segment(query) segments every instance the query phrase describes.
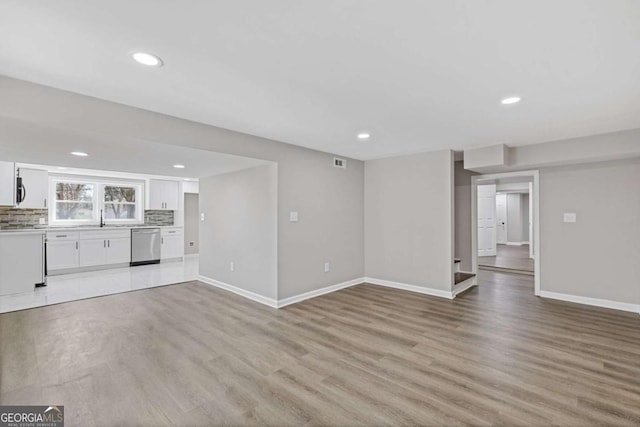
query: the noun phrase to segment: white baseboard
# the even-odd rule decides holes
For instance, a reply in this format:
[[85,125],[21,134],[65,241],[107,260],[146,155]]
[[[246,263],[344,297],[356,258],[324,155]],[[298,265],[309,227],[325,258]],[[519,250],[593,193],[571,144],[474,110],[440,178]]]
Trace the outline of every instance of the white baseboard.
[[278,308],[278,301],[274,299],[263,296],[253,292],[249,291],[243,289],[208,277],[200,275],[198,278],[199,281],[234,293],[262,304],[269,306],[273,308]]
[[305,300],[333,292],[342,289],[363,283],[365,278],[357,278],[352,280],[329,286],[280,300],[272,299],[250,291],[204,276],[199,276],[198,280],[202,282],[234,293],[257,302],[275,308],[281,308]]
[[434,296],[449,299],[453,299],[458,294],[477,284],[476,278],[464,282],[452,292],[408,284],[379,279],[367,277],[358,278],[322,288],[280,300],[272,299],[250,291],[204,276],[199,276],[198,280],[202,282],[236,294],[273,308],[280,308],[306,300],[360,284],[366,283],[386,287],[410,291],[426,295]]
[[453,292],[449,291],[440,290],[431,288],[408,284],[373,278],[369,277],[365,277],[364,280],[367,283],[375,285],[382,286],[410,291],[427,295],[435,296],[450,299],[454,298]]
[[363,283],[366,279],[361,277],[361,278],[352,279],[352,280],[329,286],[280,300],[277,301],[277,308],[280,308],[296,303],[312,298],[323,295]]
[[638,313],[640,314],[640,305],[633,304],[601,299],[559,293],[546,291],[540,291],[540,297],[576,303],[624,311]]

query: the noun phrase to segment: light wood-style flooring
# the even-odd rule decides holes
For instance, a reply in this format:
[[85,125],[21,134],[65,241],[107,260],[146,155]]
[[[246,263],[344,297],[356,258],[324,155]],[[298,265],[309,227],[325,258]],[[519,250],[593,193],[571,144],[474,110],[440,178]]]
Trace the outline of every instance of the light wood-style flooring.
[[481,267],[487,267],[505,269],[531,273],[534,273],[534,260],[530,258],[529,245],[524,245],[520,246],[499,244],[497,247],[497,252],[496,256],[484,256],[478,257],[478,265]]
[[0,404],[64,404],[67,425],[160,425],[448,425],[640,425],[640,315],[578,305],[533,297],[533,277],[481,271],[478,286],[453,301],[370,285],[360,285],[277,310],[198,282],[162,287],[68,303],[0,315]]

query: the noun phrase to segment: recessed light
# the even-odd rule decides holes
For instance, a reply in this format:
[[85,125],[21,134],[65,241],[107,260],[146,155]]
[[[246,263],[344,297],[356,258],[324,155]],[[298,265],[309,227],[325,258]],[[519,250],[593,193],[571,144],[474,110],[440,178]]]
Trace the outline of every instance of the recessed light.
[[172,166],[175,168],[180,169],[184,169],[185,167],[185,165],[181,164],[176,164]]
[[372,137],[371,136],[369,133],[364,132],[357,134],[357,137],[359,140],[364,141],[368,140]]
[[515,104],[521,101],[521,98],[518,96],[510,96],[512,97],[508,97],[501,100],[501,103],[504,105],[508,105]]
[[87,153],[78,151],[74,151],[74,152],[69,153],[75,156],[82,157],[87,157],[88,155]]
[[160,67],[163,65],[163,61],[158,57],[152,54],[147,53],[143,52],[136,52],[132,54],[133,59],[139,63],[147,66],[156,67]]

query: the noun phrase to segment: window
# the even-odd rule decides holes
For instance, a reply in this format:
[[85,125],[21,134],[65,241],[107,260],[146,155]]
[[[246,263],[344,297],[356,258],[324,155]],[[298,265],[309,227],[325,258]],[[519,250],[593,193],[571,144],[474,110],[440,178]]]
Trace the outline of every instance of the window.
[[55,185],[55,198],[54,221],[90,221],[94,219],[95,215],[95,205],[94,201],[95,197],[95,185],[89,183],[67,182],[57,182]]
[[105,219],[127,220],[135,220],[137,216],[136,191],[136,187],[128,186],[124,186],[104,185],[104,215]]
[[68,224],[100,224],[100,213],[106,223],[144,223],[144,203],[143,194],[144,188],[142,182],[105,182],[98,178],[83,177],[79,178],[52,177],[51,184],[54,194],[54,205],[50,211],[50,223],[59,225]]

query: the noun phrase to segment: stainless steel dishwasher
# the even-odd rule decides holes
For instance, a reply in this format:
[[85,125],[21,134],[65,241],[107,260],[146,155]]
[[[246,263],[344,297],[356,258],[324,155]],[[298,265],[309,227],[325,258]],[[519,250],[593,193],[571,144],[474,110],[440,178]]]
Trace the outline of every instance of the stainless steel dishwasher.
[[130,265],[135,266],[149,264],[156,264],[160,263],[161,253],[161,230],[158,228],[140,228],[131,230],[131,260]]

